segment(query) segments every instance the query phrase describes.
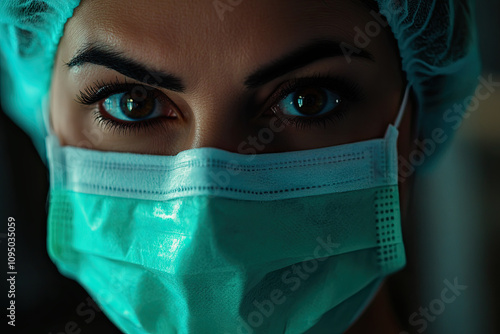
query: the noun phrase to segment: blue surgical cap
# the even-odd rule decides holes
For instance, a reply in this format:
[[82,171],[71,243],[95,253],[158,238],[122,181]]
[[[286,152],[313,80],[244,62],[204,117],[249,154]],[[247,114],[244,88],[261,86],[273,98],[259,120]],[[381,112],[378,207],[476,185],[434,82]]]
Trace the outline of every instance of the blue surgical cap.
[[[446,122],[445,112],[458,105],[466,108],[464,101],[473,94],[480,71],[480,66],[473,4],[472,0],[377,0],[379,11],[386,19],[397,41],[402,61],[402,67],[417,99],[419,139],[432,138],[435,129],[441,129],[449,139],[452,135],[457,122]],[[66,22],[73,14],[74,9],[78,6],[80,0],[0,0],[0,27],[1,99],[6,113],[22,128],[30,135],[40,153],[44,157],[44,138],[46,134],[41,105],[48,94],[56,50]],[[440,144],[435,151],[441,151],[444,145]]]
[[72,15],[81,0],[0,0],[0,100],[5,111],[32,139],[41,156],[45,160],[45,140],[46,132],[42,110],[42,104],[48,96],[54,62],[58,44],[63,33],[65,23]]

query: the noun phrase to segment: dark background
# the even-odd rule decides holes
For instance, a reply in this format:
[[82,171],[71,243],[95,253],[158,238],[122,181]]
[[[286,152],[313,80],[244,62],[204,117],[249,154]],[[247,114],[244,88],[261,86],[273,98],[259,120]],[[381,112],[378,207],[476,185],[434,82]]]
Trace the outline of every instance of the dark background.
[[[463,298],[448,306],[442,316],[430,323],[424,333],[500,333],[500,160],[500,91],[495,96],[481,104],[481,109],[468,119],[457,135],[456,143],[444,159],[441,169],[420,177],[421,181],[416,193],[414,216],[417,221],[407,234],[409,259],[412,263],[398,278],[412,276],[415,286],[400,286],[404,293],[411,295],[414,301],[401,313],[409,314],[438,296],[444,279],[452,280],[456,276],[469,287]],[[29,138],[0,111],[0,208],[2,223],[0,231],[0,249],[2,268],[6,268],[6,244],[7,216],[16,218],[16,329],[9,328],[5,333],[120,333],[101,312],[95,311],[89,304],[88,295],[77,283],[62,276],[48,257],[46,249],[46,203],[48,188],[48,174]],[[500,1],[479,0],[477,7],[484,75],[494,74],[500,82]],[[2,270],[2,308],[6,315],[6,270]],[[444,197],[439,197],[442,189],[446,189]],[[2,326],[7,322],[2,314]],[[451,174],[448,166],[457,172]],[[429,200],[437,195],[435,202]]]

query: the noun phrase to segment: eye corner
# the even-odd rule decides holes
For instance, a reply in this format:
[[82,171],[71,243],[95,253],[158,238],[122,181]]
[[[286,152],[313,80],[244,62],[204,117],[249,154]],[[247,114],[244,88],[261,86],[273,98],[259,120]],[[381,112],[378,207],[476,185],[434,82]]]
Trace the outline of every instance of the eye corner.
[[[291,79],[280,85],[271,97],[272,104],[267,108],[272,114],[285,123],[293,125],[301,130],[316,125],[325,127],[330,122],[339,121],[344,118],[350,108],[349,103],[359,100],[359,86],[344,78],[334,77],[319,74],[311,77]],[[321,109],[317,113],[312,110],[309,114],[298,111],[298,112],[286,113],[287,102],[292,108],[297,109],[296,101],[292,101],[289,99],[297,99],[297,94],[301,90],[310,90],[313,94],[315,90],[320,92],[318,96],[319,103],[317,107]],[[313,97],[311,104],[317,101]]]

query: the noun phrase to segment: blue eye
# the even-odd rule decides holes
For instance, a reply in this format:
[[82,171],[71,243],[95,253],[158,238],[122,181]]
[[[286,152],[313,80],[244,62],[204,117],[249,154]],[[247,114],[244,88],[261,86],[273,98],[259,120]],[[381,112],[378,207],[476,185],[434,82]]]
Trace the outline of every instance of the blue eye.
[[102,108],[112,117],[122,121],[141,121],[157,117],[162,115],[161,105],[157,100],[154,94],[149,93],[144,96],[135,97],[128,92],[122,93],[114,94],[105,99],[102,104]]
[[325,88],[319,87],[306,87],[304,88],[300,88],[289,94],[276,105],[282,115],[297,117],[307,117],[320,116],[328,113],[332,111],[341,103],[341,99],[339,95]]

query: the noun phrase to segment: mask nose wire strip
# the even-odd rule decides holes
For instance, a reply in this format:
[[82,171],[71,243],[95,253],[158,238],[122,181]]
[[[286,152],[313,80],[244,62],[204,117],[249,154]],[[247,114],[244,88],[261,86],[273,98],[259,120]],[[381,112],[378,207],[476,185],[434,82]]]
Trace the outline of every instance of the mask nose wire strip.
[[407,85],[403,99],[400,109],[398,112],[398,115],[394,124],[394,126],[398,129],[405,111],[407,104],[411,87],[410,85]]

